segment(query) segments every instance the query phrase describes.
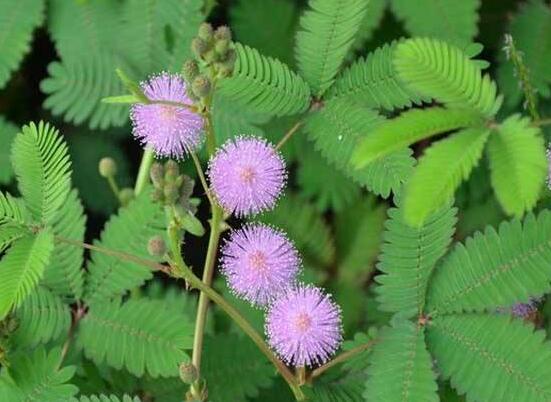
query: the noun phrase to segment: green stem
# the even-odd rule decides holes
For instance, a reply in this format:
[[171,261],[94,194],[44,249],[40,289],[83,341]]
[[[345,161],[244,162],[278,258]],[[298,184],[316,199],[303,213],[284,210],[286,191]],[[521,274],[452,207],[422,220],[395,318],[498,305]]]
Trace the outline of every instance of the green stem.
[[109,175],[106,179],[113,193],[121,205],[122,205],[122,200],[120,194],[120,190],[115,179],[113,175]]
[[533,125],[538,126],[542,126],[551,125],[551,118],[547,118],[543,119],[537,120],[533,122]]
[[342,353],[336,357],[332,360],[321,366],[312,371],[310,378],[314,379],[314,378],[318,377],[322,374],[327,370],[337,365],[342,363],[358,354],[363,352],[371,347],[375,342],[374,340],[364,344],[356,347],[348,351]]
[[147,184],[149,179],[149,172],[154,159],[154,154],[153,150],[146,148],[142,157],[141,163],[139,169],[134,192],[137,197],[143,190]]
[[304,122],[300,121],[293,126],[287,132],[278,143],[275,148],[278,150],[297,132]]
[[207,183],[202,169],[201,164],[196,154],[191,152],[191,156],[195,166],[199,178],[202,186],[206,194],[210,204],[212,207],[215,203],[213,199],[209,188]]

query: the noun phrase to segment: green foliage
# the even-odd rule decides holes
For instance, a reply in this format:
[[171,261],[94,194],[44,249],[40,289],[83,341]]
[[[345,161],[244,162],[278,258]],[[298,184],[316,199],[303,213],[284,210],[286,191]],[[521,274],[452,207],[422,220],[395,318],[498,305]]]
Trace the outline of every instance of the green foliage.
[[377,268],[383,273],[375,278],[380,285],[376,287],[377,297],[381,310],[390,312],[399,313],[406,318],[410,318],[421,313],[424,309],[428,281],[437,261],[445,254],[454,234],[454,228],[456,221],[456,209],[446,206],[429,216],[423,225],[416,228],[409,226],[406,222],[403,208],[391,208],[388,212],[389,218],[385,224],[384,241],[379,263]]
[[301,251],[305,259],[309,260],[313,265],[321,267],[330,265],[335,260],[335,249],[334,240],[327,224],[319,212],[309,203],[293,195],[288,195],[280,200],[276,208],[272,211],[263,214],[260,218],[261,221],[272,224],[285,230],[290,238]]
[[[106,225],[101,235],[101,240],[96,245],[120,252],[125,252],[137,257],[151,259],[147,251],[147,244],[150,238],[156,235],[162,235],[164,227],[164,216],[162,207],[158,204],[153,202],[149,191],[145,191],[126,207],[121,208],[118,215],[112,217]],[[101,302],[123,295],[129,290],[139,286],[152,277],[151,270],[140,265],[98,252],[92,251],[84,293],[84,299],[90,304]]]
[[421,104],[422,97],[407,86],[399,79],[393,63],[393,56],[398,42],[392,42],[376,49],[365,58],[361,58],[339,75],[329,94],[330,97],[353,97],[370,107],[391,110]]
[[177,376],[179,364],[190,360],[184,350],[190,349],[193,341],[192,335],[193,327],[186,316],[165,308],[162,302],[144,299],[139,300],[130,300],[121,305],[117,302],[109,303],[98,303],[91,307],[87,315],[81,322],[77,340],[79,345],[83,348],[85,355],[97,364],[104,362],[117,369],[125,368],[131,373],[141,378],[146,372],[153,377],[168,377]]
[[256,49],[237,43],[235,47],[237,58],[232,77],[222,80],[220,84],[220,92],[229,98],[247,106],[253,111],[278,116],[297,114],[306,110],[310,104],[310,90],[307,83],[287,66],[278,60],[261,55]]
[[18,327],[13,339],[17,345],[32,347],[42,344],[46,344],[50,341],[59,339],[62,334],[67,335],[71,322],[71,314],[68,306],[57,296],[45,287],[38,286],[15,312],[16,317],[18,321]]
[[549,400],[551,396],[551,370],[548,363],[551,358],[551,348],[542,331],[534,332],[533,326],[518,320],[512,320],[506,316],[472,314],[436,317],[428,327],[427,336],[429,348],[434,354],[439,369],[445,378],[451,378],[451,383],[461,394],[466,393],[468,400],[515,402],[541,402]]
[[33,123],[22,128],[22,132],[16,136],[12,149],[12,163],[18,180],[19,188],[28,209],[36,221],[50,223],[66,199],[70,188],[71,163],[69,158],[66,144],[55,128],[46,123],[40,122],[38,126]]
[[43,0],[27,0],[15,2],[8,0],[2,0],[0,3],[0,32],[0,65],[0,89],[4,88],[12,73],[19,65],[25,55],[29,50],[34,29],[42,23],[44,16],[44,7],[45,5]]
[[[373,111],[350,99],[342,99],[329,100],[321,110],[309,116],[306,122],[306,126],[310,139],[314,141],[316,149],[335,166],[356,182],[366,187],[371,191],[386,198],[389,196],[391,190],[399,189],[411,172],[414,162],[409,149],[405,147],[400,150],[357,170],[351,165],[351,157],[357,147],[357,142],[382,123],[383,118]],[[346,119],[341,118],[346,115]]]
[[444,314],[471,311],[481,312],[511,305],[517,302],[528,302],[531,296],[538,296],[549,291],[551,274],[548,262],[551,257],[551,213],[544,211],[537,218],[530,214],[522,224],[518,219],[500,224],[498,232],[489,226],[484,233],[477,232],[473,237],[466,240],[465,245],[459,243],[445,260],[436,272],[430,285],[428,297],[428,311],[437,311]]
[[371,130],[367,136],[361,140],[352,158],[352,163],[360,169],[371,162],[412,145],[418,141],[428,138],[436,134],[482,123],[478,113],[465,109],[448,109],[435,107],[424,109],[413,109],[405,112],[395,118],[388,120]]
[[230,334],[222,334],[215,337],[206,337],[204,348],[205,348],[203,366],[208,388],[209,399],[219,402],[226,402],[243,401],[250,397],[257,396],[260,388],[265,388],[271,386],[274,369],[266,358],[259,351],[250,339]]
[[341,373],[327,373],[321,378],[317,380],[312,388],[307,386],[302,388],[311,401],[322,402],[354,402],[362,400],[363,381],[364,373],[343,374]]
[[125,394],[121,399],[117,396],[113,395],[108,396],[106,395],[93,395],[89,396],[82,396],[79,398],[73,398],[69,400],[62,402],[140,402],[141,400],[137,397],[131,397]]
[[14,175],[13,169],[10,162],[10,156],[11,145],[14,138],[18,131],[18,127],[8,121],[4,117],[0,116],[0,143],[4,145],[0,149],[0,184],[9,184],[11,181]]
[[483,128],[467,128],[458,133],[436,143],[426,150],[411,178],[406,185],[404,200],[404,215],[407,223],[413,226],[420,226],[426,219],[431,212],[436,211],[452,199],[455,191],[463,180],[468,178],[472,169],[478,162],[482,155],[483,149],[490,132]]
[[407,0],[391,0],[391,9],[398,18],[403,21],[408,32],[413,36],[426,36],[441,39],[457,45],[463,47],[471,43],[471,42],[478,32],[477,25],[479,17],[477,12],[481,2],[480,0],[423,0],[414,2]]
[[[532,0],[523,4],[518,12],[512,19],[508,30],[511,34],[516,45],[522,55],[522,60],[528,70],[530,84],[535,88],[539,96],[546,98],[551,97],[551,73],[548,67],[551,57],[551,8],[543,0]],[[515,76],[513,64],[509,61],[502,60],[499,66],[497,75],[501,91],[505,94],[505,104],[512,108],[521,103],[523,94]]]
[[471,108],[479,112],[485,117],[491,117],[496,114],[501,104],[502,98],[497,96],[497,89],[495,84],[488,75],[482,76],[481,70],[478,64],[472,60],[459,48],[439,40],[426,38],[417,38],[403,41],[397,45],[394,55],[394,66],[400,78],[413,90],[428,98],[432,98],[447,105],[448,107]]
[[[43,284],[57,294],[70,300],[80,299],[82,295],[84,278],[83,275],[83,266],[84,262],[83,249],[74,245],[61,242],[57,242],[54,249],[53,254],[55,256],[47,266],[44,273]],[[54,217],[52,223],[52,230],[55,235],[63,238],[82,243],[84,239],[86,219],[84,215],[84,211],[77,193],[74,189],[69,194],[62,209],[60,209]]]
[[24,204],[20,200],[13,197],[8,193],[4,194],[0,192],[0,225],[4,230],[4,226],[23,226],[28,223],[29,216]]
[[519,115],[513,115],[505,120],[490,137],[488,152],[490,164],[492,185],[495,190],[496,195],[505,212],[510,215],[520,216],[534,207],[538,199],[547,175],[548,163],[546,156],[546,151],[541,131],[536,127],[530,125],[530,120]]
[[46,266],[50,260],[54,245],[54,240],[53,235],[49,230],[44,230],[35,235],[27,235],[19,240],[11,246],[6,255],[0,261],[0,320],[4,319],[12,307],[18,307],[33,290],[37,285],[43,274]]
[[[72,366],[62,367],[62,355],[60,349],[54,349],[48,352],[44,348],[40,347],[35,350],[32,354],[21,353],[13,357],[13,365],[0,376],[0,395],[5,393],[12,396],[5,402],[58,402],[68,400],[79,391],[75,386],[67,383],[75,374],[75,367]],[[16,385],[16,388],[9,384],[13,381]]]
[[396,322],[391,328],[385,328],[380,334],[379,340],[375,346],[370,357],[371,363],[367,382],[365,388],[364,397],[366,401],[438,402],[436,377],[432,369],[432,361],[425,345],[424,329],[408,321]]
[[300,29],[296,36],[296,46],[295,50],[298,67],[301,74],[309,84],[314,94],[319,97],[331,86],[338,71],[354,40],[356,34],[360,28],[368,8],[368,2],[361,0],[309,0],[309,9],[305,11],[300,20]]

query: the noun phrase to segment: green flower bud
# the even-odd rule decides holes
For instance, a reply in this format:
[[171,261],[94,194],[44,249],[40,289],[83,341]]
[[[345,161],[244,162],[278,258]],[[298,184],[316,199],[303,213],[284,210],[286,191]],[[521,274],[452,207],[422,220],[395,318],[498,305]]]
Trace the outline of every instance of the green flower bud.
[[191,82],[196,78],[199,73],[199,68],[197,62],[194,60],[189,60],[184,63],[182,70],[182,73],[184,77],[184,78],[187,82]]
[[178,163],[172,160],[170,160],[165,163],[165,175],[164,177],[166,182],[170,182],[173,183],[179,175],[179,167]]
[[232,37],[231,31],[229,27],[227,26],[221,26],[217,28],[215,33],[214,34],[215,39],[218,40],[224,40],[231,41]]
[[162,257],[165,255],[167,248],[166,250],[166,245],[164,240],[160,234],[149,239],[147,247],[148,251],[148,252],[151,256]]
[[155,188],[161,188],[164,184],[164,169],[163,167],[160,163],[156,162],[151,166],[150,171],[150,177],[153,184]]
[[167,183],[164,188],[164,193],[163,191],[164,199],[166,204],[169,205],[175,204],[179,197],[179,190],[177,186],[175,184],[171,183]]
[[227,54],[229,47],[230,42],[227,40],[220,40],[216,42],[215,46],[215,50],[217,54],[221,56],[220,59],[223,60],[227,55]]
[[199,38],[194,38],[191,43],[191,48],[193,52],[196,56],[198,58],[203,58],[204,54],[208,51],[208,44],[203,39]]
[[209,80],[206,76],[200,75],[196,77],[192,84],[192,90],[195,95],[201,98],[203,98],[209,95],[211,88],[211,84]]
[[180,366],[179,371],[181,380],[186,384],[191,384],[198,380],[198,372],[196,368],[193,364],[189,363],[182,363]]
[[199,26],[198,33],[198,37],[202,39],[207,42],[211,41],[213,38],[213,28],[211,24],[204,22]]
[[100,160],[98,168],[99,172],[100,175],[105,178],[114,176],[115,175],[117,171],[117,167],[116,163],[113,158],[107,157],[105,157]]
[[124,188],[119,192],[119,196],[121,204],[124,206],[128,205],[134,198],[135,196],[134,190],[130,188]]

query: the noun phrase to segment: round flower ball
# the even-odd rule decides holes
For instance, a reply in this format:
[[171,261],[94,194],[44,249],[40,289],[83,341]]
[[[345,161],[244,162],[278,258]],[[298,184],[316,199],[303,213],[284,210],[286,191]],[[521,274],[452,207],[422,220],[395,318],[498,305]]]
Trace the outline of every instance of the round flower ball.
[[295,285],[297,275],[300,269],[300,258],[298,252],[292,243],[283,232],[263,224],[249,224],[238,230],[232,232],[229,239],[223,247],[221,252],[222,272],[226,279],[231,290],[238,296],[257,306],[264,306],[289,287]]
[[[148,147],[154,150],[157,155],[179,159],[198,149],[202,142],[203,118],[198,114],[183,106],[157,103],[145,104],[133,104],[130,115],[133,125],[133,135]],[[165,101],[191,105],[192,101],[188,96],[185,82],[179,75],[163,73],[149,79],[148,81],[141,83],[141,87],[146,97],[151,101]]]
[[266,319],[266,331],[269,343],[283,361],[290,365],[297,367],[311,366],[324,363],[332,356],[339,346],[342,340],[342,327],[340,309],[321,289],[315,287],[302,285],[295,288],[289,289],[270,306]]
[[217,200],[226,211],[240,217],[255,214],[273,208],[285,184],[286,178],[286,173],[284,160],[272,144],[263,139],[252,137],[240,137],[234,140],[227,141],[211,159],[208,172],[212,190]]

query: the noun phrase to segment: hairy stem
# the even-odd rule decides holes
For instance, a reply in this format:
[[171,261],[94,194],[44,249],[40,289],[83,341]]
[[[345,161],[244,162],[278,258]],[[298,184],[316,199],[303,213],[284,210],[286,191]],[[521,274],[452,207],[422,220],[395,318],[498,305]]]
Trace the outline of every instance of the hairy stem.
[[199,160],[196,154],[191,152],[191,156],[195,166],[199,179],[211,206],[215,205],[215,203],[213,199],[209,188],[207,183]]
[[[273,353],[262,337],[242,315],[229,303],[219,294],[209,286],[205,285],[192,271],[179,265],[181,257],[175,256],[175,271],[179,277],[183,278],[193,287],[198,289],[221,308],[243,331],[257,346],[260,350],[272,363],[280,374],[288,384],[298,401],[304,401],[305,397],[297,383],[293,374]],[[166,266],[153,261],[136,257],[130,254],[88,244],[60,237],[56,237],[56,241],[65,243],[92,250],[144,266],[156,271],[165,272],[168,276],[173,274],[170,268]]]
[[146,148],[143,154],[137,178],[134,191],[136,196],[140,194],[146,186],[149,179],[149,172],[154,159],[154,151],[150,149]]
[[332,360],[321,366],[312,371],[310,378],[313,379],[320,376],[322,374],[327,370],[337,365],[342,363],[358,354],[363,352],[371,347],[376,341],[371,341],[367,343],[356,347],[348,351],[342,353]]

